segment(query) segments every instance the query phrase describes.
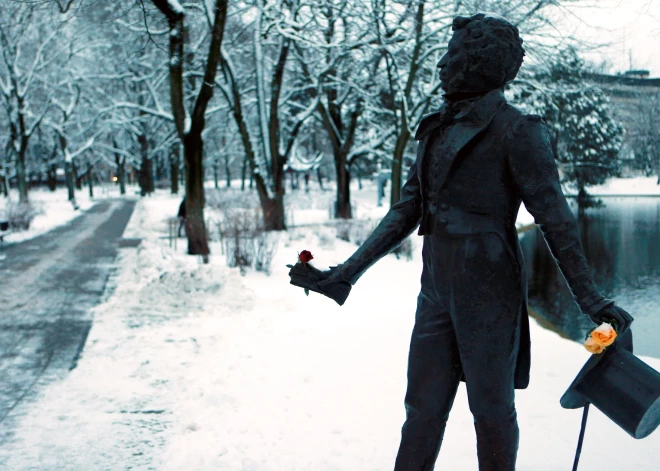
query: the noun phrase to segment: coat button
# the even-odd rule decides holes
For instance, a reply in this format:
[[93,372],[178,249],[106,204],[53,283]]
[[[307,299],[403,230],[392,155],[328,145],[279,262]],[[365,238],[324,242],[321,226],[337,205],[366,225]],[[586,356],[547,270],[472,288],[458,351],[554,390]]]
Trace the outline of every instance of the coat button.
[[445,190],[442,191],[442,195],[445,197],[449,197],[449,191],[445,189]]
[[444,218],[439,218],[437,222],[441,225],[447,225],[448,223],[448,219]]
[[449,205],[445,203],[442,203],[440,207],[442,211],[448,211],[449,209]]

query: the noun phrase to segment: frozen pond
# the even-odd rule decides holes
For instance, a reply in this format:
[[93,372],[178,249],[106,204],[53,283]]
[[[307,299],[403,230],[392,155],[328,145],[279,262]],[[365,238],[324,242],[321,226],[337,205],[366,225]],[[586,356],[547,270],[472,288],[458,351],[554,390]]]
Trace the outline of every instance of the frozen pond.
[[[614,300],[636,318],[632,326],[636,354],[660,358],[660,273],[660,197],[604,197],[605,208],[586,211],[586,216],[579,221],[579,225],[582,242],[596,282],[602,293]],[[579,310],[573,301],[563,278],[559,273],[539,230],[535,229],[522,236],[521,241],[527,264],[530,301],[531,306],[569,337],[581,341],[584,333],[592,324]]]

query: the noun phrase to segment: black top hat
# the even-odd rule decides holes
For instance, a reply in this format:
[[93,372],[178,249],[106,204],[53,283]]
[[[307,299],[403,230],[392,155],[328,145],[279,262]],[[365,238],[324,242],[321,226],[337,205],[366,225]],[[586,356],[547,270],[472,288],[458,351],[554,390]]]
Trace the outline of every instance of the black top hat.
[[568,409],[582,408],[590,402],[634,438],[641,439],[651,434],[660,424],[660,373],[636,357],[632,353],[632,334],[629,329],[601,354],[594,354],[586,363],[560,400],[561,406]]

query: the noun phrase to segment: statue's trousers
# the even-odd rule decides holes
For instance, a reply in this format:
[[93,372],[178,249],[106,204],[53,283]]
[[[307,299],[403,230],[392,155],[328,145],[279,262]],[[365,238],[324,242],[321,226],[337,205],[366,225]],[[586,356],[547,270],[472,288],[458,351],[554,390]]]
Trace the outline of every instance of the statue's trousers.
[[460,380],[465,379],[470,409],[474,417],[480,471],[514,471],[519,435],[514,402],[514,380],[524,302],[518,265],[500,236],[494,233],[452,236],[439,232],[424,237],[423,258],[424,264],[408,363],[408,381],[405,403],[407,418],[402,428],[402,437],[394,471],[412,471],[433,470],[440,448],[446,424]]

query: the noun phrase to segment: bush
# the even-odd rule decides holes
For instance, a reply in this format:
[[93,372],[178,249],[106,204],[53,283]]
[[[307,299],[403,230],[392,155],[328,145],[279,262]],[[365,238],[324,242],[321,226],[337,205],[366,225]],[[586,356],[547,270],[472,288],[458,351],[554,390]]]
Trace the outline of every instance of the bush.
[[331,229],[326,227],[322,227],[318,230],[317,234],[319,247],[331,249],[335,247],[335,242],[336,238]]
[[368,237],[369,237],[376,227],[378,223],[377,221],[369,220],[356,220],[352,228],[350,235],[351,241],[358,246],[365,242]]
[[261,231],[254,240],[254,269],[268,274],[270,273],[270,268],[273,257],[276,251],[279,237],[279,233],[271,231],[267,232]]
[[9,200],[7,200],[5,211],[7,220],[9,223],[9,229],[16,231],[28,230],[35,216],[41,213],[29,201],[24,203],[16,202]]
[[220,240],[224,247],[228,267],[238,267],[243,276],[249,266],[260,272],[270,273],[270,265],[276,250],[279,234],[272,232],[264,231],[262,213],[260,207],[248,209],[238,208],[225,209],[222,215],[222,221],[216,223]]
[[414,249],[412,237],[408,236],[393,252],[397,258],[404,257],[406,260],[411,261],[413,257],[413,249]]
[[205,191],[205,198],[207,207],[220,213],[237,209],[243,209],[245,210],[257,207],[260,203],[256,192],[242,192],[237,190],[224,188],[215,189],[213,188],[207,188]]
[[355,243],[357,245],[361,245],[373,231],[377,225],[377,221],[365,220],[349,219],[351,220],[341,220],[336,223],[336,237],[342,240]]
[[[354,243],[359,246],[365,242],[377,226],[379,221],[369,220],[359,220],[354,219],[339,221],[336,226],[337,238]],[[407,237],[397,248],[392,251],[399,260],[402,257],[409,261],[412,260],[414,248],[412,237]]]
[[154,188],[163,190],[166,189],[170,189],[171,187],[171,180],[169,179],[159,179],[161,180],[156,180],[154,183]]
[[352,224],[352,220],[339,220],[336,225],[336,236],[338,239],[350,242],[350,233]]

